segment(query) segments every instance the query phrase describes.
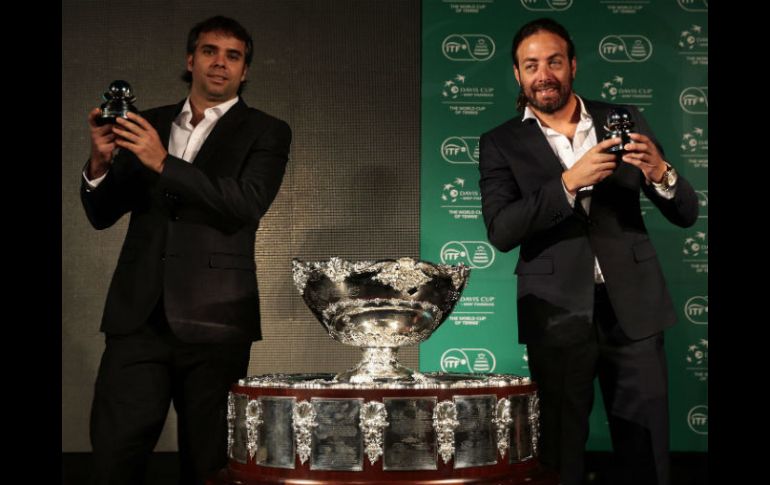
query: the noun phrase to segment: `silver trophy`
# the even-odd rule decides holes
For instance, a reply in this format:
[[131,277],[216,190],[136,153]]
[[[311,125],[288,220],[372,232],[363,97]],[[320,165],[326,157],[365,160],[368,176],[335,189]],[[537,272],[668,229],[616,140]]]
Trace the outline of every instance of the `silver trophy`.
[[345,344],[362,347],[363,358],[355,367],[335,375],[336,382],[365,383],[394,381],[417,382],[425,380],[425,376],[400,364],[397,358],[398,348],[425,341],[449,315],[457,302],[468,280],[470,269],[465,266],[438,265],[410,258],[392,260],[351,262],[338,258],[332,258],[326,261],[312,262],[293,261],[294,282],[305,302],[333,339]]
[[351,261],[335,258],[317,262],[292,261],[294,282],[307,305],[334,340],[362,348],[363,359],[353,368],[338,374],[269,374],[241,379],[231,387],[228,402],[228,466],[217,474],[215,485],[302,483],[345,485],[393,483],[415,485],[462,485],[471,477],[479,485],[521,484],[556,485],[559,477],[537,462],[539,419],[537,388],[528,377],[500,374],[466,374],[435,372],[420,374],[398,363],[398,347],[423,342],[447,319],[465,287],[471,270],[465,266],[438,265],[410,258],[375,261]]
[[97,125],[102,126],[108,124],[115,124],[118,117],[128,119],[127,113],[132,112],[138,115],[138,111],[134,104],[136,98],[129,83],[122,80],[114,80],[103,94],[104,103],[100,106],[101,114],[96,120]]

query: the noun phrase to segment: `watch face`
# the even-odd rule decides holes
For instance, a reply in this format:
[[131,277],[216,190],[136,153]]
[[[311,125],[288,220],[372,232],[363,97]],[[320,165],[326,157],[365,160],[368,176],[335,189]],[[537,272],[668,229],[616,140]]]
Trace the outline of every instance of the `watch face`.
[[677,180],[677,175],[673,168],[669,168],[669,169],[666,173],[666,181],[668,186],[671,187],[671,186],[676,185],[675,184]]

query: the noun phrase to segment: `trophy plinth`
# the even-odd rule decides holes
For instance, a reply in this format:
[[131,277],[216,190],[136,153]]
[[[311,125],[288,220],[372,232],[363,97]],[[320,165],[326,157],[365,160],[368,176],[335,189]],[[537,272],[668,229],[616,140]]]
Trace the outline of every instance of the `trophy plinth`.
[[353,368],[336,375],[338,382],[365,383],[384,381],[398,381],[421,382],[425,379],[423,375],[400,364],[397,358],[398,348],[426,340],[451,312],[467,282],[470,269],[464,266],[438,265],[409,258],[395,260],[350,262],[339,258],[332,258],[327,261],[311,262],[293,261],[294,281],[305,302],[333,339],[345,344],[363,348],[363,359]]

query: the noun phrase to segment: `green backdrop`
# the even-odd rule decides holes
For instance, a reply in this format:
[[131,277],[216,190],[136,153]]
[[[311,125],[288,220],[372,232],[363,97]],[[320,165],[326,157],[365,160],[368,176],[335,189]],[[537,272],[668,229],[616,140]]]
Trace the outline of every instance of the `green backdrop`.
[[[421,211],[421,258],[449,264],[464,263],[473,269],[468,287],[452,315],[420,349],[420,367],[422,371],[491,372],[529,375],[525,348],[517,339],[515,264],[519,250],[501,254],[488,243],[481,213],[478,165],[479,135],[516,115],[515,101],[518,91],[512,71],[511,42],[515,31],[526,22],[546,15],[564,24],[573,37],[577,54],[576,92],[586,98],[633,105],[640,107],[665,150],[665,158],[693,184],[700,198],[700,217],[695,226],[685,230],[669,224],[642,194],[642,208],[680,318],[676,326],[666,332],[666,351],[668,356],[671,421],[671,444],[674,451],[707,451],[708,438],[708,0],[422,0]],[[588,447],[593,450],[610,450],[609,432],[601,399],[597,391]]]

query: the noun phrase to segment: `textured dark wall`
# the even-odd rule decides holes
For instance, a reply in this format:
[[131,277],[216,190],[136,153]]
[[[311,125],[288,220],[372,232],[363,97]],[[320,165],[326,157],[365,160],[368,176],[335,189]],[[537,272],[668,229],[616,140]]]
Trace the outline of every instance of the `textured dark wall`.
[[[358,361],[359,351],[331,341],[299,297],[291,278],[291,258],[311,260],[336,256],[365,259],[419,256],[419,0],[349,0],[137,1],[127,2],[64,0],[62,26],[62,451],[89,451],[88,420],[96,371],[104,344],[98,327],[109,282],[126,229],[127,217],[108,230],[96,231],[87,222],[78,197],[80,174],[89,152],[86,112],[100,103],[100,95],[113,79],[126,79],[134,86],[139,109],[176,102],[186,95],[187,87],[179,78],[185,67],[185,38],[192,24],[218,13],[236,18],[253,34],[255,50],[244,100],[251,105],[289,122],[294,134],[289,165],[280,193],[258,231],[255,252],[262,307],[263,341],[253,344],[249,374],[343,370]],[[173,414],[157,450],[175,450]],[[417,367],[417,347],[401,350],[401,361],[407,365]]]

